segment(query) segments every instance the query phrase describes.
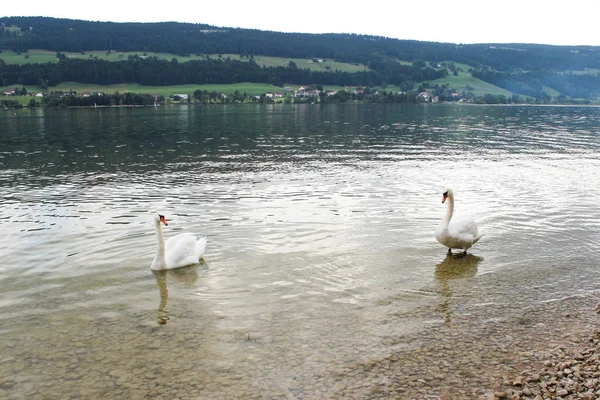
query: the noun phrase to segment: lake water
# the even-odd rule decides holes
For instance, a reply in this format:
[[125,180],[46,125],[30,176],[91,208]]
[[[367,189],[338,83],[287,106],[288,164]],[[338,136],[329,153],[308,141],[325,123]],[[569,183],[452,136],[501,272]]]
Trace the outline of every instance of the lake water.
[[[547,306],[570,298],[585,306],[598,300],[600,247],[600,107],[424,105],[246,105],[240,106],[41,110],[0,110],[1,257],[0,272],[0,398],[101,398],[298,399],[386,397],[374,389],[386,375],[368,376],[368,367],[399,354],[413,354],[441,340],[431,332],[475,332],[483,326],[523,325]],[[170,223],[162,229],[167,238],[184,231],[209,237],[203,264],[165,272],[150,271],[156,241],[150,211],[161,211]],[[485,235],[465,257],[450,257],[432,235],[446,210],[440,195],[447,185],[455,191],[455,215],[472,215]],[[440,394],[441,384],[425,379],[423,385],[431,399]],[[453,351],[450,363],[466,358],[469,349]],[[552,337],[552,321],[548,315],[544,329]]]

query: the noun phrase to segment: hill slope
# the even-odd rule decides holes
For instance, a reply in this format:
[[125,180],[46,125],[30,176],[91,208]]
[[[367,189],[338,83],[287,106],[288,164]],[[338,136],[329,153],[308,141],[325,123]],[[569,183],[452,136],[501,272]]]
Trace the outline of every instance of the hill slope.
[[[453,70],[435,67],[440,62],[462,63],[473,68],[462,72],[511,92],[548,101],[553,93],[564,98],[594,99],[600,95],[600,48],[587,46],[554,46],[530,44],[477,44],[469,45],[401,40],[372,36],[348,34],[313,34],[285,33],[215,27],[202,24],[176,23],[123,23],[95,22],[38,17],[0,17],[0,48],[21,54],[31,49],[41,49],[58,53],[121,52],[151,52],[173,54],[180,57],[197,58],[185,64],[157,59],[143,60],[128,57],[108,64],[102,60],[91,59],[75,60],[66,56],[55,66],[35,67],[26,63],[16,66],[9,63],[0,63],[0,84],[36,84],[45,80],[51,86],[67,80],[85,83],[112,84],[127,82],[156,85],[250,82],[374,86],[396,85],[400,90],[415,89],[421,82],[442,82]],[[338,63],[329,69],[315,70],[295,62],[277,66],[264,66],[254,61],[261,56],[293,60],[320,59]],[[354,65],[361,70],[342,69],[343,65]],[[214,59],[214,54],[229,55],[227,59]],[[586,70],[590,73],[572,73]]]

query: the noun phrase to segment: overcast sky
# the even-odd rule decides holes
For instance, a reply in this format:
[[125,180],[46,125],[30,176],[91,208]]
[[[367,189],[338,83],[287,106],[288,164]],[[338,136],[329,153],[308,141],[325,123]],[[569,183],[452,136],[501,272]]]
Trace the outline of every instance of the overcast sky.
[[589,45],[600,46],[600,34],[598,26],[597,0],[544,1],[530,0],[384,0],[343,1],[333,0],[164,0],[158,1],[102,0],[93,2],[54,0],[29,0],[25,1],[2,1],[0,16],[45,16],[96,21],[131,22],[150,22],[169,21],[201,23],[224,27],[234,27],[286,32],[317,33],[354,33],[384,36],[393,38],[456,43],[533,43],[563,45]]

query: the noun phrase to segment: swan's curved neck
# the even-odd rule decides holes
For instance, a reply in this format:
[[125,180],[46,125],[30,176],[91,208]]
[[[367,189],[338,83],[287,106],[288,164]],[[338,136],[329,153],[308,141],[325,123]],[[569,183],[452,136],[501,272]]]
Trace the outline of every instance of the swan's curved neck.
[[165,244],[160,221],[156,221],[155,226],[157,244],[156,248],[156,252],[153,263],[153,269],[164,269],[166,265],[165,254]]
[[453,214],[454,206],[454,200],[453,196],[448,196],[447,201],[447,205],[445,214],[442,222],[446,227],[448,226]]

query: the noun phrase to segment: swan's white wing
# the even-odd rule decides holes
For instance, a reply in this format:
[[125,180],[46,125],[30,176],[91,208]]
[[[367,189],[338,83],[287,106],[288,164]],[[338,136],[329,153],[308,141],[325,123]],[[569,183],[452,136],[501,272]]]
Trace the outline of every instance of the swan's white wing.
[[449,247],[465,249],[471,247],[481,236],[478,231],[478,227],[474,220],[470,219],[453,219],[448,226],[447,243],[443,243]]
[[166,254],[165,257],[168,269],[192,265],[198,263],[200,258],[197,254],[197,248],[196,250],[197,242],[196,237],[190,233],[183,233],[169,239],[165,244],[165,250]]
[[451,236],[459,236],[464,234],[468,234],[475,238],[478,234],[478,227],[474,220],[470,219],[452,219],[448,227],[448,230]]
[[196,240],[195,236],[191,233],[182,233],[168,239],[165,243],[165,250],[168,251],[179,245],[180,242],[184,242],[192,240],[195,242]]

